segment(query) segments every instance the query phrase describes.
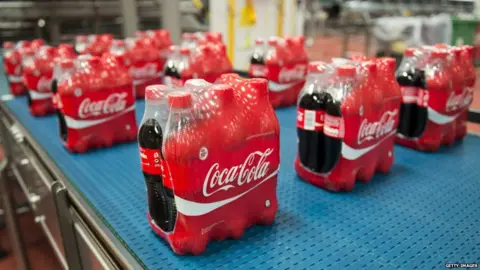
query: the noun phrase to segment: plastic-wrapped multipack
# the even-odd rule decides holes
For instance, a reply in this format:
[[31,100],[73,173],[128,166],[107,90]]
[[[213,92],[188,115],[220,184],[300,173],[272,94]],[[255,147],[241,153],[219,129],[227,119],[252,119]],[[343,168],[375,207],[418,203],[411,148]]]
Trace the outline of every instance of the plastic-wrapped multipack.
[[54,60],[57,56],[57,48],[49,46],[42,46],[35,54],[31,60],[23,67],[23,77],[24,83],[27,89],[27,100],[30,113],[35,116],[42,116],[50,114],[54,112],[52,101],[52,91],[51,87],[54,67]]
[[240,79],[237,75],[229,74],[221,76],[219,84],[211,84],[202,79],[194,79],[187,81],[183,87],[174,88],[163,85],[152,85],[147,88],[145,113],[138,133],[141,164],[146,183],[149,210],[148,218],[153,231],[166,240],[176,254],[202,253],[210,241],[241,237],[245,229],[254,224],[271,224],[274,220],[278,206],[276,194],[277,176],[279,165],[279,125],[275,114],[268,101],[267,81],[263,79]]
[[183,35],[183,39],[180,46],[175,46],[170,48],[170,52],[164,68],[164,83],[169,86],[181,87],[188,80],[194,78],[200,78],[212,83],[221,75],[232,72],[233,68],[230,61],[227,56],[226,47],[222,40],[222,33],[211,32],[206,33],[187,33]]
[[309,73],[304,87],[299,95],[297,114],[298,154],[295,163],[295,169],[300,178],[317,186],[333,191],[347,191],[352,189],[357,179],[363,182],[368,182],[373,176],[376,171],[387,173],[393,164],[394,158],[393,148],[398,124],[401,99],[400,89],[395,79],[395,60],[391,58],[379,58],[381,59],[356,61],[343,59],[334,59],[333,63],[312,62],[309,66]]
[[452,145],[456,139],[463,139],[468,131],[466,130],[468,109],[473,99],[473,92],[472,88],[475,83],[475,72],[472,60],[472,46],[451,47],[443,44],[439,44],[435,46],[427,46],[420,48],[410,48],[405,51],[404,58],[396,73],[396,78],[401,87],[403,96],[399,129],[396,140],[399,144],[422,151],[437,151],[441,145]]
[[266,41],[262,39],[256,39],[253,53],[250,59],[249,76],[254,77],[266,78],[269,83],[269,95],[270,101],[273,107],[277,107],[294,105],[297,99],[299,93],[305,82],[308,66],[308,57],[304,45],[304,36],[296,37],[271,37]]
[[[140,38],[133,39],[131,38],[125,40],[125,56],[127,60],[125,64],[129,71],[133,79],[135,94],[137,98],[143,98],[145,95],[145,88],[149,85],[162,83],[163,79],[163,69],[166,62],[169,48],[171,46],[172,42],[168,31],[164,30],[152,31],[151,36],[147,36]],[[121,51],[116,54],[122,54]]]
[[84,152],[92,148],[109,147],[117,143],[136,140],[137,125],[135,119],[135,100],[132,89],[132,79],[127,69],[117,63],[122,60],[115,56],[101,58],[93,56],[80,56],[74,61],[66,59],[60,62],[61,66],[54,102],[58,117],[60,138],[67,149],[72,152]]
[[80,41],[78,39],[76,44],[76,48],[78,48],[78,54],[87,54],[100,57],[103,53],[109,52],[113,42],[113,36],[110,34],[102,34],[98,35],[91,35],[87,36],[86,42],[83,37]]
[[14,42],[5,42],[3,45],[4,54],[3,59],[3,64],[4,68],[5,76],[9,85],[9,90],[12,95],[17,96],[25,94],[26,90],[23,84],[22,69],[22,56],[19,50],[15,46]]

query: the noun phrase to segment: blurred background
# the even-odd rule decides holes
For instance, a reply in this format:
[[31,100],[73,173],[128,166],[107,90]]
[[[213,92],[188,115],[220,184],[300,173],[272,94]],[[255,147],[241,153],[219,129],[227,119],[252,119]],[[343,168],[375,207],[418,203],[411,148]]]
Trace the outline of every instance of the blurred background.
[[[0,42],[26,40],[40,38],[53,45],[65,42],[73,43],[76,35],[110,33],[116,38],[134,37],[136,31],[163,28],[169,30],[174,43],[179,44],[182,33],[210,31],[221,32],[234,68],[239,71],[246,71],[255,38],[279,35],[305,35],[309,59],[327,61],[334,57],[346,57],[354,55],[381,56],[392,56],[400,60],[406,47],[445,43],[453,45],[474,45],[475,63],[480,64],[480,0],[361,0],[357,1],[337,0],[170,0],[66,0],[7,1],[0,0]],[[53,255],[42,234],[27,228],[34,228],[32,217],[26,217],[22,225],[29,234],[26,242],[32,244],[28,254],[37,262],[35,269],[55,269]],[[13,260],[1,252],[10,250],[4,230],[0,230],[0,258],[0,269],[13,269]],[[476,86],[473,106],[473,111],[480,111],[480,88]],[[480,132],[480,127],[470,124],[469,131]],[[8,88],[2,85],[0,95]],[[2,223],[0,211],[0,229]]]

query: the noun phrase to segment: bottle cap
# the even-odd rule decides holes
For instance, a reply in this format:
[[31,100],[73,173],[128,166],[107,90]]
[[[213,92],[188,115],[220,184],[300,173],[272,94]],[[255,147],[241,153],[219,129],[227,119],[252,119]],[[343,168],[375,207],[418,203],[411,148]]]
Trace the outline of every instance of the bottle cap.
[[394,73],[396,69],[396,62],[395,58],[389,57],[384,57],[380,58],[381,63],[382,63],[387,67],[387,71],[390,72]]
[[452,49],[454,57],[458,60],[459,59],[460,59],[462,51],[462,50],[463,49],[456,47]]
[[232,103],[234,99],[234,94],[233,89],[231,86],[224,84],[221,84],[217,85],[213,85],[210,89],[212,92],[213,97],[217,99],[221,107],[226,106]]
[[146,87],[145,92],[145,100],[150,100],[154,101],[156,100],[160,100],[164,99],[167,88],[165,85],[157,84],[155,85],[150,85]]
[[444,59],[448,56],[448,52],[446,50],[442,49],[436,49],[438,50],[433,50],[431,55],[432,55],[433,58],[440,59]]
[[189,55],[190,53],[190,49],[188,48],[181,48],[180,50],[180,54],[185,55]]
[[124,40],[114,40],[113,42],[115,46],[124,46],[125,44]]
[[372,61],[365,61],[367,62],[363,62],[362,64],[366,69],[369,75],[374,74],[376,74],[377,70],[377,65]]
[[95,56],[92,57],[88,59],[87,60],[88,65],[91,66],[96,66],[100,64],[100,58]]
[[249,83],[251,87],[256,89],[258,94],[258,97],[268,97],[268,82],[266,79],[260,78],[251,78],[253,79],[248,79],[248,83]]
[[58,45],[58,49],[71,50],[73,51],[73,45],[65,43],[62,43]]
[[344,65],[337,68],[337,75],[349,77],[351,77],[355,76],[356,72],[356,70],[354,66],[348,65]]
[[264,44],[264,40],[262,38],[259,38],[255,39],[255,44],[258,45],[263,45]]
[[183,109],[190,108],[192,105],[192,97],[190,93],[183,91],[178,91],[168,94],[168,102],[172,109]]
[[3,48],[9,49],[13,49],[14,47],[14,43],[12,42],[7,42],[9,41],[3,43]]
[[317,61],[313,61],[315,62],[310,62],[308,67],[308,71],[311,73],[323,73],[325,71],[325,67],[326,63],[325,62]]
[[87,36],[83,35],[79,35],[75,37],[75,40],[80,42],[84,42],[87,41]]
[[192,38],[192,34],[190,33],[183,33],[182,35],[182,39],[186,40],[190,40]]
[[404,53],[405,56],[411,57],[415,55],[416,49],[414,48],[407,48]]
[[73,67],[73,60],[69,59],[68,59],[64,58],[66,59],[61,59],[59,62],[60,67],[63,69],[68,69]]
[[268,45],[273,46],[277,45],[278,43],[278,39],[275,37],[270,37],[268,40]]

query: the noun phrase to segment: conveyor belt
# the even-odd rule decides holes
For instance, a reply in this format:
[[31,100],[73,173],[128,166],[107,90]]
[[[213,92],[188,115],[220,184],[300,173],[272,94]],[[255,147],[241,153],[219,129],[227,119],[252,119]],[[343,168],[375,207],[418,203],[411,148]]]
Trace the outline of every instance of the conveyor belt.
[[[146,201],[144,182],[140,169],[137,145],[133,143],[80,155],[70,154],[62,146],[58,138],[55,117],[33,118],[28,112],[24,97],[6,102],[8,106],[20,123],[24,125],[68,178],[99,213],[115,233],[144,265],[150,269],[212,269],[217,268],[232,269],[236,268],[281,269],[358,269],[362,268],[379,269],[425,269],[445,267],[445,263],[480,263],[480,159],[478,153],[480,146],[480,138],[470,135],[462,142],[433,154],[421,153],[401,147],[395,147],[396,162],[389,175],[376,175],[369,184],[358,184],[351,193],[331,193],[307,184],[296,177],[293,166],[296,149],[295,108],[279,109],[277,113],[281,126],[281,168],[279,176],[278,195],[280,206],[274,226],[256,226],[247,230],[241,239],[210,243],[206,252],[200,256],[176,256],[163,241],[152,233],[145,217]],[[137,119],[143,115],[144,102],[137,102]]]

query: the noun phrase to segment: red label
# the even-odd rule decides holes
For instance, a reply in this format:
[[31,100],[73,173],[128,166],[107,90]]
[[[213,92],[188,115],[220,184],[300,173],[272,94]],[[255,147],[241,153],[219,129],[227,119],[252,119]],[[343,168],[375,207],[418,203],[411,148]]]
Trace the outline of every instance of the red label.
[[162,175],[162,170],[161,157],[160,150],[156,149],[151,149],[139,147],[140,151],[140,158],[142,170],[144,172],[153,175]]
[[323,131],[325,112],[322,110],[307,110],[302,108],[298,108],[297,111],[297,127],[301,129],[314,131]]
[[418,92],[418,94],[417,105],[421,107],[428,107],[429,95],[429,91],[425,89],[420,89],[419,87]]
[[137,80],[148,79],[160,76],[161,71],[162,71],[158,63],[152,62],[140,62],[142,63],[137,63],[129,68],[129,72],[134,80]]
[[345,130],[344,121],[342,117],[333,116],[326,114],[325,117],[325,122],[324,129],[325,135],[330,137],[335,138],[343,139],[345,135]]
[[[166,158],[175,190],[175,195],[181,197],[187,202],[192,202],[192,209],[179,209],[179,212],[204,211],[201,209],[197,209],[196,203],[219,203],[228,199],[234,199],[237,195],[248,192],[269,179],[276,176],[279,164],[279,139],[278,135],[273,133],[263,136],[247,138],[242,147],[226,151],[223,146],[213,144],[210,146],[199,146],[197,159],[181,163],[175,160],[170,160],[167,155]],[[198,215],[206,214],[205,212],[194,213]],[[186,208],[190,203],[183,203]]]
[[83,127],[89,123],[93,125],[94,121],[86,121],[89,120],[96,120],[110,118],[115,115],[120,114],[128,110],[133,110],[135,105],[133,96],[132,85],[125,86],[103,90],[93,90],[77,88],[73,90],[71,95],[60,95],[57,101],[58,103],[63,104],[63,113],[70,118],[77,120],[78,124]]
[[274,82],[281,83],[289,83],[304,80],[307,74],[307,63],[303,63],[299,64],[290,64],[282,66],[276,65],[266,65],[267,71],[267,79]]
[[417,103],[418,98],[418,92],[419,88],[415,87],[401,87],[402,95],[402,102],[405,104],[413,104]]

